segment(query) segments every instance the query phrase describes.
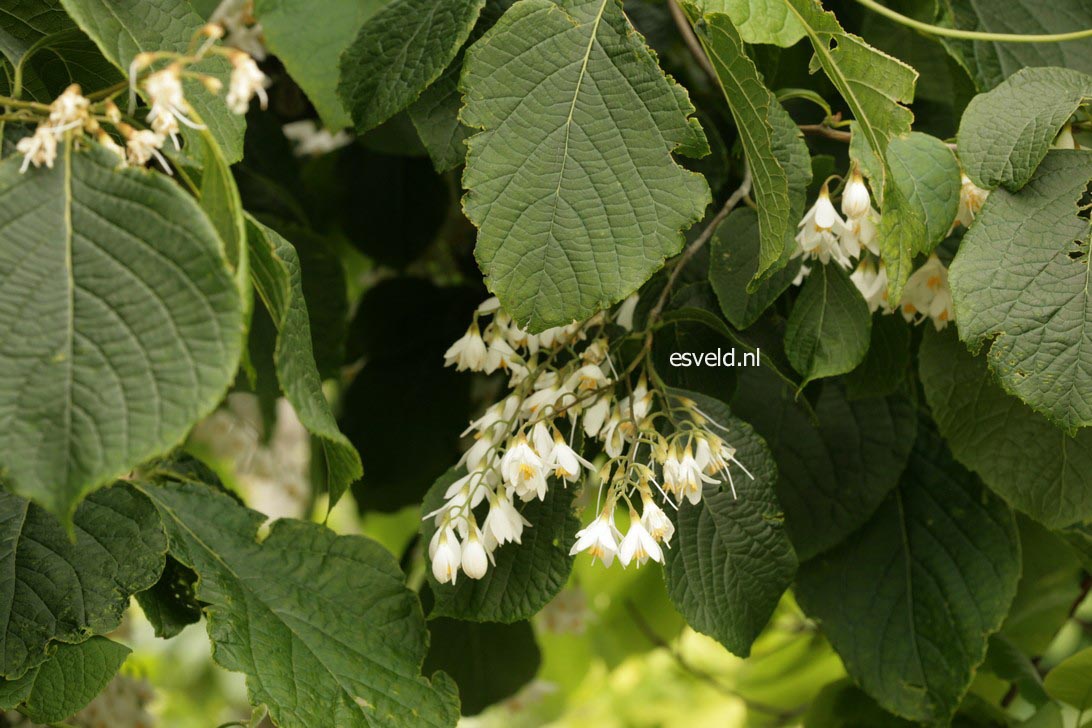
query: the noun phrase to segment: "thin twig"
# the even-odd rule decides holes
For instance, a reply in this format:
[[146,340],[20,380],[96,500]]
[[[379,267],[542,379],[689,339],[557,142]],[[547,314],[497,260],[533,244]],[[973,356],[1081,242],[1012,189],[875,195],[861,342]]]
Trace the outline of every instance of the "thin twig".
[[688,19],[675,0],[668,0],[669,10],[688,48],[695,59],[707,74],[712,78],[715,83],[719,84],[719,80],[716,72],[693,30]]
[[802,124],[797,127],[806,135],[825,137],[840,142],[849,143],[851,136],[850,132],[843,131],[832,128],[824,124]]

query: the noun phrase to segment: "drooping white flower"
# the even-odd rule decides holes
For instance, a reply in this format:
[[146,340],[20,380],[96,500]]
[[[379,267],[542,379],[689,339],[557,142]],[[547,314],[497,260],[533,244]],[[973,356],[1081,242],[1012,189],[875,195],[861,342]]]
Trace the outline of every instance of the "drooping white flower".
[[557,434],[555,438],[550,454],[546,460],[546,466],[553,471],[555,476],[569,482],[574,482],[579,478],[582,466],[590,471],[595,467],[581,456]]
[[433,575],[439,583],[455,583],[461,563],[462,551],[460,543],[451,526],[439,528],[430,543],[430,553]]
[[555,440],[548,427],[545,423],[540,421],[532,427],[531,432],[530,441],[537,455],[545,462],[549,457],[554,446]]
[[50,125],[42,123],[38,126],[33,134],[20,140],[16,146],[17,151],[24,156],[23,162],[20,168],[20,173],[25,173],[31,164],[38,168],[44,165],[52,170],[56,158],[57,150],[57,137]]
[[870,208],[867,213],[857,218],[847,220],[847,225],[840,238],[842,251],[850,258],[858,258],[864,249],[876,256],[880,255],[879,239],[878,234],[879,230],[880,214],[875,210]]
[[462,546],[461,555],[461,568],[468,577],[476,580],[482,578],[487,571],[489,563],[489,557],[482,541],[482,535],[476,524],[470,523],[469,532]]
[[810,266],[802,265],[799,270],[792,283],[792,285],[797,287],[803,284],[803,283],[810,274],[812,270]]
[[887,295],[888,280],[885,265],[882,260],[877,262],[864,257],[850,277],[852,281],[861,293],[869,307],[870,313],[882,308],[884,313],[890,313],[891,309]]
[[643,501],[641,519],[641,523],[650,535],[658,541],[668,544],[675,531],[675,527],[665,512],[648,497]]
[[687,445],[680,459],[676,451],[668,457],[663,466],[664,488],[680,499],[685,497],[694,505],[701,499],[703,483],[718,483],[716,479],[705,474],[702,466],[697,462],[690,447]]
[[599,435],[611,407],[611,402],[609,394],[605,394],[596,399],[593,404],[585,409],[583,416],[583,425],[585,434],[589,437],[595,437]]
[[518,357],[514,349],[510,346],[505,337],[504,332],[492,324],[487,331],[487,349],[482,371],[487,374],[491,374],[498,369],[508,370]]
[[632,331],[634,314],[639,300],[639,293],[634,293],[623,301],[617,311],[615,318],[615,323],[627,331]]
[[245,52],[257,60],[264,60],[266,55],[261,24],[256,23],[252,10],[253,0],[222,0],[210,18],[210,22],[220,24],[225,30],[224,44]]
[[507,491],[502,489],[488,493],[490,508],[484,521],[482,529],[487,541],[500,545],[509,542],[521,543],[521,536],[524,527],[530,527],[531,523],[516,509]]
[[320,128],[316,121],[307,119],[293,122],[283,125],[282,130],[286,138],[294,144],[294,152],[297,157],[318,157],[348,145],[352,142],[352,136],[347,132],[343,130],[333,133],[324,128]]
[[70,129],[83,126],[89,118],[90,101],[81,94],[81,87],[77,84],[72,84],[50,105],[49,123],[55,133],[59,134]]
[[170,168],[165,157],[159,151],[165,142],[165,137],[151,130],[140,130],[131,132],[128,136],[126,142],[129,163],[135,166],[143,166],[153,159],[157,161],[165,171],[170,172]]
[[618,542],[621,538],[621,534],[615,526],[612,508],[608,507],[587,526],[576,534],[576,541],[569,554],[574,555],[580,552],[587,551],[594,559],[598,558],[604,565],[609,567],[618,553]]
[[810,258],[815,258],[825,264],[832,259],[847,269],[850,264],[840,245],[839,236],[846,230],[846,225],[831,202],[826,184],[824,184],[816,201],[801,220],[796,238],[799,247],[793,257],[803,256]]
[[522,500],[527,501],[537,498],[545,500],[547,485],[542,460],[530,445],[524,436],[520,434],[501,459],[501,471],[505,484],[512,489]]
[[969,227],[971,223],[980,211],[990,193],[978,186],[964,173],[961,178],[961,185],[960,198],[956,221],[965,227]]
[[233,68],[229,83],[229,89],[225,101],[229,109],[236,114],[243,115],[248,112],[251,100],[256,94],[259,99],[261,107],[264,111],[268,104],[268,97],[265,90],[268,79],[250,55],[242,51],[238,51],[231,54],[230,58]]
[[469,370],[474,371],[480,371],[484,367],[487,353],[487,347],[480,333],[477,323],[473,322],[468,328],[465,334],[447,349],[444,356],[445,360],[445,366],[455,365],[457,371]]
[[926,318],[931,318],[937,331],[945,328],[953,316],[953,305],[951,292],[948,283],[948,270],[936,255],[932,253],[926,263],[910,276],[905,286],[900,306],[903,316],[908,322],[919,323]]
[[663,554],[659,545],[640,520],[635,511],[631,511],[631,522],[628,530],[620,545],[618,556],[624,567],[628,565],[635,560],[638,566],[644,565],[648,559],[663,563]]
[[146,118],[155,133],[172,139],[177,147],[177,136],[180,131],[179,122],[191,128],[200,129],[205,127],[188,118],[186,111],[188,105],[185,99],[181,79],[181,67],[173,64],[150,75],[145,79],[143,86],[150,105],[150,111]]
[[613,408],[605,424],[600,430],[599,437],[604,443],[604,449],[610,458],[618,457],[621,453],[626,441],[623,427],[624,421],[620,406]]
[[847,219],[854,219],[864,217],[871,209],[871,200],[868,189],[858,168],[854,165],[849,180],[842,194],[841,207],[843,213]]

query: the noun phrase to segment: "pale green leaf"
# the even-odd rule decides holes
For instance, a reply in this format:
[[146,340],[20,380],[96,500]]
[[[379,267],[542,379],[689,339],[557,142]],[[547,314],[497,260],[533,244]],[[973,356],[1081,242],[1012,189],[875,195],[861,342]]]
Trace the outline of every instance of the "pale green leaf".
[[121,159],[93,144],[87,151],[75,151],[65,143],[53,169],[32,169],[21,175],[17,157],[0,164],[0,265],[7,275],[0,293],[0,328],[5,345],[0,354],[0,379],[9,385],[0,389],[0,454],[11,489],[67,519],[83,495],[181,442],[195,421],[216,407],[235,374],[240,354],[243,330],[240,296],[225,260],[221,240],[195,202],[164,176],[142,170],[118,169]]
[[1004,388],[1069,431],[1092,423],[1092,274],[1090,270],[1090,228],[1088,218],[1078,215],[1078,207],[1092,179],[1092,151],[1054,151],[1048,154],[1025,187],[1015,194],[1002,189],[993,192],[966,235],[949,271],[960,337],[975,349],[989,341],[989,364]]
[[160,511],[169,536],[172,555],[198,573],[197,597],[203,602],[215,660],[226,669],[246,673],[250,703],[267,706],[275,724],[291,726],[452,726],[458,716],[457,699],[449,677],[440,673],[432,684],[419,674],[428,639],[417,596],[404,585],[404,575],[391,555],[377,543],[359,536],[340,536],[319,524],[287,519],[276,521],[260,543],[257,530],[266,519],[215,488],[181,478],[182,482],[139,485]]
[[163,567],[167,542],[155,509],[142,495],[123,485],[95,492],[81,504],[74,517],[74,542],[56,519],[37,506],[6,492],[0,492],[0,560],[4,565],[4,577],[0,582],[0,612],[6,616],[0,624],[0,676],[15,680],[45,661],[56,643],[80,643],[95,634],[107,634],[118,627],[131,595],[154,585]]
[[341,433],[322,388],[322,382],[313,357],[310,325],[306,302],[303,295],[298,255],[294,247],[277,233],[253,220],[248,220],[248,235],[251,248],[255,286],[278,330],[274,354],[274,362],[280,387],[302,423],[315,438],[321,450],[326,486],[332,507],[348,487],[363,474],[360,456],[346,437]]
[[351,119],[337,94],[338,77],[336,70],[342,54],[351,44],[364,24],[393,0],[255,0],[254,11],[261,24],[264,38],[269,50],[279,58],[292,78],[308,96],[327,128],[334,131],[351,125]]
[[680,167],[672,157],[673,150],[697,156],[709,151],[685,91],[662,73],[654,56],[626,20],[618,0],[520,0],[467,53],[461,84],[466,97],[461,120],[480,132],[469,140],[463,208],[479,231],[476,255],[489,285],[519,324],[536,331],[587,317],[631,294],[683,246],[682,231],[701,218],[711,196],[703,178]]
[[[569,553],[581,524],[573,514],[574,490],[552,479],[545,501],[534,500],[518,507],[531,526],[524,529],[521,544],[511,543],[500,546],[494,553],[495,562],[481,580],[473,580],[460,573],[455,584],[438,584],[429,570],[428,579],[436,600],[430,616],[443,616],[472,621],[488,621],[510,623],[529,618],[541,610],[564,586],[572,569],[573,557]],[[453,481],[465,474],[464,470],[453,468],[436,481],[423,500],[422,513],[431,512],[443,504],[445,491]],[[437,528],[432,517],[422,523],[422,537],[425,543],[430,541]]]
[[[60,645],[50,658],[15,682],[25,693],[19,702],[23,703],[22,710],[36,724],[53,724],[62,721],[80,710],[98,696],[115,675],[131,651],[128,647],[101,636],[95,636],[82,643]],[[6,692],[17,685],[6,685],[1,690]]]
[[964,112],[959,129],[958,144],[960,158],[967,175],[980,187],[991,189],[1002,186],[1015,192],[1026,184],[1047,153],[1059,131],[1086,99],[1092,98],[1092,76],[1063,68],[1029,68],[1018,71],[992,90],[973,98]]
[[792,46],[806,35],[806,31],[785,0],[698,0],[699,5],[705,13],[725,13],[730,17],[743,41],[749,44],[765,43],[785,47]]
[[[124,74],[128,74],[132,60],[140,52],[165,51],[183,53],[190,51],[193,38],[206,21],[193,10],[188,0],[60,0],[64,8],[81,29],[98,45],[103,54]],[[242,160],[245,119],[229,111],[223,97],[211,94],[198,79],[191,78],[184,80],[185,98],[220,146],[229,164]],[[231,66],[223,57],[211,57],[194,66],[192,70],[216,75],[227,89]],[[189,140],[196,140],[192,130],[186,128],[182,134]]]
[[816,265],[795,302],[787,323],[784,343],[787,356],[792,365],[805,379],[804,384],[815,379],[847,373],[861,363],[868,349],[870,340],[871,316],[866,303],[846,272],[838,264]]
[[938,435],[922,421],[907,470],[897,488],[866,525],[843,544],[801,565],[796,594],[806,612],[820,622],[820,627],[841,657],[850,676],[885,709],[912,720],[945,725],[960,703],[986,653],[988,636],[999,628],[1013,598],[1020,573],[1020,551],[1015,519],[1006,505],[983,488],[974,476],[951,459]]
[[850,401],[843,386],[835,381],[824,383],[812,415],[795,400],[795,393],[764,370],[746,370],[731,405],[736,413],[750,423],[768,443],[779,465],[776,493],[785,510],[786,528],[800,559],[807,559],[836,545],[865,523],[897,484],[914,442],[917,421],[914,407],[904,395]]
[[764,440],[746,423],[733,416],[726,404],[696,393],[673,389],[668,394],[687,397],[697,402],[699,409],[727,431],[721,435],[735,450],[735,457],[754,477],[733,466],[735,497],[727,486],[706,485],[701,499],[696,506],[685,500],[673,516],[677,529],[670,548],[665,550],[664,576],[671,600],[693,628],[718,640],[732,653],[745,658],[794,577],[798,562],[785,529],[784,517],[774,492],[778,468]]
[[[911,219],[920,227],[920,238],[916,230],[914,237],[902,236],[908,239],[911,255],[930,253],[949,233],[957,213],[961,187],[960,166],[952,150],[943,142],[935,137],[912,131],[909,135],[894,138],[888,143],[887,160],[891,185],[897,188]],[[883,237],[885,232],[891,232],[881,219],[881,246],[885,243]]]
[[1012,505],[1050,528],[1063,528],[1092,518],[1092,430],[1084,429],[1070,436],[1016,398],[1005,393],[989,370],[985,357],[971,355],[950,331],[942,334],[927,330],[919,352],[920,375],[924,392],[938,426],[959,461],[979,474],[987,485]]
[[1083,711],[1092,708],[1092,648],[1086,648],[1064,660],[1049,671],[1044,681],[1044,687],[1050,696]]

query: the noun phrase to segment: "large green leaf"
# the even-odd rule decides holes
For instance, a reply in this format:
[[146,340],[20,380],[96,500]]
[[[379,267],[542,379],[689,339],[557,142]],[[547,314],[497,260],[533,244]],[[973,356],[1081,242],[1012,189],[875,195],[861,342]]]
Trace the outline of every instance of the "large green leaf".
[[897,488],[868,523],[842,545],[801,565],[796,593],[807,614],[817,619],[854,680],[886,710],[916,721],[943,724],[953,715],[986,653],[988,636],[999,628],[1013,598],[1020,573],[1020,548],[1014,515],[1004,503],[985,490],[973,475],[952,461],[937,433],[923,420],[906,472]]
[[[929,254],[946,237],[957,215],[961,186],[960,165],[951,149],[943,142],[935,137],[917,132],[912,132],[908,135],[892,139],[886,152],[891,185],[899,191],[899,198],[915,224],[914,236],[905,236],[912,259],[915,254]],[[881,219],[881,236],[888,230]],[[901,249],[892,253],[903,254]]]
[[[938,0],[943,22],[949,26],[971,31],[1023,34],[1043,34],[1071,32],[1075,29],[1088,27],[1089,9],[1086,0],[1006,0],[1000,3],[993,0]],[[948,50],[966,69],[981,90],[990,89],[1023,68],[1047,66],[1065,67],[1092,74],[1092,39],[1054,43],[1003,43],[940,38]],[[1008,113],[1018,111],[1013,107]]]
[[[730,17],[721,13],[707,14],[699,18],[694,6],[688,6],[696,32],[715,71],[732,113],[753,179],[760,234],[756,278],[780,262],[784,265],[788,239],[795,228],[787,173],[774,152],[775,129],[770,120],[775,108],[780,111],[779,103],[762,79]],[[804,145],[803,140],[797,139],[797,144]]]
[[91,702],[108,684],[131,652],[128,647],[101,636],[95,636],[82,643],[60,645],[47,661],[29,671],[18,680],[4,682],[0,687],[0,708],[10,710],[21,705],[21,710],[37,724],[53,724],[61,722]]
[[458,687],[462,715],[475,715],[492,705],[510,697],[534,678],[541,664],[541,656],[531,624],[525,620],[510,624],[470,622],[441,617],[429,621],[430,644],[424,665],[425,672],[443,671],[452,677]]
[[[532,525],[524,530],[521,543],[507,543],[494,552],[495,561],[481,580],[473,580],[461,574],[455,584],[439,584],[429,572],[429,582],[435,597],[435,604],[430,616],[443,616],[472,621],[488,621],[510,623],[529,618],[542,609],[564,586],[572,569],[573,559],[569,552],[581,525],[573,513],[574,490],[552,480],[546,499],[530,501],[522,506],[521,512]],[[446,488],[466,471],[453,468],[437,480],[424,499],[421,510],[427,513],[441,507]],[[422,536],[426,543],[435,532],[435,523],[431,517],[422,523]]]
[[1092,708],[1092,648],[1086,648],[1061,662],[1048,673],[1044,682],[1045,689],[1050,696],[1082,711]]
[[324,393],[312,351],[311,332],[307,306],[302,290],[299,261],[295,248],[279,234],[252,219],[248,221],[247,229],[252,258],[255,286],[273,320],[278,332],[274,355],[274,363],[280,387],[302,423],[315,438],[322,454],[324,474],[331,504],[335,504],[351,483],[362,475],[360,456],[339,428]]
[[404,584],[404,575],[393,557],[379,544],[359,536],[340,536],[318,524],[286,519],[273,523],[267,537],[258,542],[258,529],[266,519],[217,489],[179,477],[180,482],[139,485],[160,510],[175,558],[198,572],[197,597],[203,601],[215,660],[226,669],[246,673],[250,702],[268,706],[272,718],[278,725],[397,726],[451,726],[459,714],[453,683],[440,672],[432,684],[419,674],[428,639],[418,599]]
[[1054,151],[1048,154],[1025,187],[1017,193],[995,190],[965,237],[949,271],[960,337],[974,348],[990,341],[989,363],[1004,388],[1069,431],[1092,423],[1092,273],[1090,269],[1090,228],[1088,219],[1078,214],[1078,206],[1092,180],[1092,151]]
[[735,469],[734,482],[736,497],[726,488],[707,486],[697,505],[684,501],[674,516],[676,532],[671,548],[666,550],[665,579],[670,598],[693,629],[714,637],[733,653],[746,658],[756,637],[762,631],[796,572],[797,559],[786,533],[783,513],[774,492],[778,468],[765,442],[748,424],[733,416],[725,404],[701,394],[673,389],[671,394],[692,398],[706,415],[728,431],[722,436],[736,451],[735,456],[754,478]]
[[6,615],[0,626],[0,676],[16,679],[47,660],[54,643],[80,643],[95,634],[106,634],[117,628],[131,595],[153,585],[162,570],[167,543],[156,511],[142,495],[125,486],[116,486],[93,493],[74,514],[73,540],[52,515],[16,496],[0,491],[0,561],[3,565],[3,576],[0,580],[0,613]]
[[1014,192],[1026,184],[1047,153],[1059,131],[1085,100],[1092,97],[1092,76],[1063,68],[1029,68],[1018,71],[992,90],[973,98],[963,114],[958,135],[960,159],[967,174],[977,185],[989,189],[1002,186]]
[[919,353],[920,375],[925,394],[939,429],[959,461],[979,474],[987,485],[1012,505],[1050,528],[1063,528],[1092,518],[1092,429],[1083,429],[1070,436],[1016,398],[1005,393],[989,370],[984,356],[973,357],[951,332],[941,333],[926,331]]
[[194,422],[214,408],[235,376],[242,343],[242,307],[217,234],[195,202],[164,176],[140,170],[118,170],[118,157],[94,145],[86,152],[72,151],[71,143],[63,145],[54,168],[19,172],[20,159],[8,159],[0,168],[0,265],[6,277],[0,292],[0,378],[9,384],[0,388],[0,457],[11,489],[67,519],[83,495],[181,442]]
[[777,497],[785,509],[786,528],[800,559],[807,559],[841,542],[869,519],[897,483],[906,464],[914,441],[917,420],[914,408],[904,395],[856,400],[847,399],[845,387],[835,381],[825,383],[816,402],[814,420],[795,400],[794,393],[768,372],[755,370],[746,372],[732,404],[736,413],[750,423],[771,447],[778,465]]
[[672,151],[701,156],[709,150],[684,89],[663,75],[653,55],[625,19],[618,0],[520,0],[467,52],[462,82],[466,102],[461,120],[481,132],[471,138],[464,177],[466,214],[480,229],[476,254],[489,286],[519,323],[535,331],[581,319],[628,296],[683,245],[682,231],[701,218],[710,198],[705,180],[675,164]]
[[11,0],[3,9],[3,23],[0,23],[0,51],[14,66],[21,62],[29,50],[49,36],[74,27],[58,0]]
[[[183,53],[192,50],[191,41],[206,21],[193,10],[188,0],[60,0],[68,14],[99,47],[104,55],[127,75],[132,61],[139,52],[165,51]],[[223,97],[211,94],[198,79],[184,79],[186,99],[221,147],[228,162],[233,163],[242,159],[245,118],[228,110]],[[217,76],[227,88],[231,66],[223,57],[210,57],[192,69]],[[188,139],[195,139],[192,130],[186,129],[183,135]]]
[[337,94],[338,76],[336,72],[341,55],[350,45],[366,22],[393,0],[384,0],[255,0],[254,8],[256,17],[260,21],[267,46],[281,61],[293,79],[307,95],[328,129],[337,130],[350,125],[352,121]]
[[730,17],[743,41],[749,44],[766,43],[786,47],[791,46],[804,37],[806,32],[802,25],[785,0],[697,0],[704,13],[725,13]]
[[388,4],[365,23],[352,43],[341,56],[338,93],[345,107],[350,113],[360,133],[376,127],[417,100],[423,90],[438,78],[453,60],[468,37],[484,5],[486,0],[391,0]]
[[815,379],[843,374],[852,370],[861,363],[868,349],[870,339],[871,317],[866,303],[846,272],[836,264],[815,266],[795,302],[787,324],[784,341],[786,353],[792,366],[805,377],[805,383]]

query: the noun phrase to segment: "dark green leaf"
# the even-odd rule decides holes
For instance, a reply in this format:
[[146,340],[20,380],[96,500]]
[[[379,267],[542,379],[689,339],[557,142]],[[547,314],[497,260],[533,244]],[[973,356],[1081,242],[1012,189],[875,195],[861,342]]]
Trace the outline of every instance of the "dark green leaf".
[[913,728],[915,724],[897,717],[880,708],[875,701],[846,678],[826,685],[809,707],[803,719],[804,728],[876,728],[881,725],[885,728]]
[[804,384],[815,379],[833,376],[851,371],[862,362],[869,347],[871,319],[867,304],[845,271],[836,264],[816,266],[808,278],[795,302],[787,324],[785,335],[785,350],[791,364],[805,379]]
[[885,397],[897,391],[906,379],[911,363],[910,338],[910,325],[900,316],[886,315],[881,312],[873,315],[869,348],[864,360],[845,377],[846,392],[850,399],[874,397]]
[[[19,691],[23,692],[21,709],[34,723],[53,724],[62,721],[83,708],[101,692],[115,675],[131,651],[128,647],[101,636],[94,636],[81,644],[61,644],[48,660],[30,671],[17,681]],[[5,685],[1,690],[8,696],[8,691],[16,685]]]

